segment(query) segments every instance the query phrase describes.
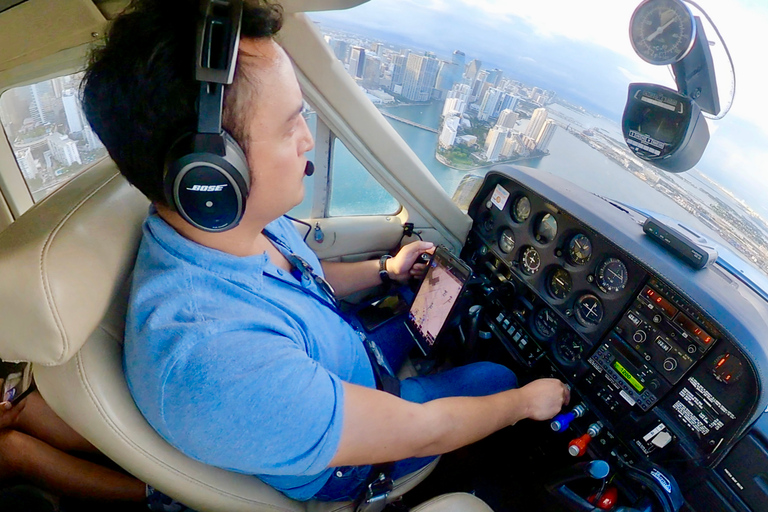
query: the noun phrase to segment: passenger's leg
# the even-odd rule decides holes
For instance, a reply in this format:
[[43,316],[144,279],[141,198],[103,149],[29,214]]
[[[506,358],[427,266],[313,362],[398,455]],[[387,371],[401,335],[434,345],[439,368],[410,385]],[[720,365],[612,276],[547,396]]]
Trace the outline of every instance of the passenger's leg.
[[15,430],[2,430],[0,434],[0,478],[20,477],[37,486],[49,490],[58,495],[84,499],[132,501],[139,502],[144,501],[146,489],[145,484],[131,476],[113,470],[72,456],[40,440]]
[[68,425],[52,410],[36,390],[26,397],[17,407],[23,407],[13,428],[21,431],[31,436],[41,440],[54,447],[66,452],[76,451],[94,453],[98,452],[91,444]]

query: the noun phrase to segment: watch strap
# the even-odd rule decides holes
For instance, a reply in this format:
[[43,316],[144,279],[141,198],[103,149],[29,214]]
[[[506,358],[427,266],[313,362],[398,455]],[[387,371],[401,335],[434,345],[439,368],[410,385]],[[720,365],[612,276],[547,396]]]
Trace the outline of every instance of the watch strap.
[[379,277],[383,283],[388,284],[392,282],[392,278],[390,277],[388,272],[386,268],[386,261],[392,258],[392,256],[388,254],[384,254],[379,260]]

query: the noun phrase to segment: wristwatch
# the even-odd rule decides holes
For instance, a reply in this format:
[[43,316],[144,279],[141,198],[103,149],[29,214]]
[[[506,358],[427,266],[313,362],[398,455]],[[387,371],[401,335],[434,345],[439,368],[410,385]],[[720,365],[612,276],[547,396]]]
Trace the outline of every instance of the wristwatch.
[[392,282],[392,279],[389,274],[386,268],[386,261],[393,257],[387,253],[380,258],[379,263],[379,277],[383,283],[388,284]]

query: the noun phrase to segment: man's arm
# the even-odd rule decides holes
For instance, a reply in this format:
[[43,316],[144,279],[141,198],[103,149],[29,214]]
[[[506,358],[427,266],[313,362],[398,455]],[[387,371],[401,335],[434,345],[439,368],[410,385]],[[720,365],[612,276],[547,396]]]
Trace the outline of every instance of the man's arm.
[[555,379],[539,379],[521,388],[481,397],[456,397],[444,398],[421,404],[409,402],[383,392],[351,384],[344,383],[344,415],[342,435],[339,447],[329,466],[339,466],[373,464],[410,458],[442,454],[479,440],[498,430],[525,418],[544,420],[552,418],[569,401],[570,393],[566,385]]
[[[337,296],[341,297],[381,284],[379,273],[379,260],[368,260],[354,263],[326,262],[321,262],[326,280],[333,286],[336,291]],[[415,264],[418,257],[434,247],[433,243],[420,241],[409,244],[401,248],[397,255],[386,261],[386,268],[392,280],[405,281],[410,277],[423,274],[426,265],[420,263]]]

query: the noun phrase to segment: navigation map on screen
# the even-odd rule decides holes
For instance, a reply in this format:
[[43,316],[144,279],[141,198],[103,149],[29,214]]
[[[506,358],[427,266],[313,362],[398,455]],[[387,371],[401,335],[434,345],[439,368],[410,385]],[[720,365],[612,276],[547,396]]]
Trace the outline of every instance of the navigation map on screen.
[[418,332],[420,336],[429,346],[433,345],[463,287],[463,281],[458,277],[450,272],[448,268],[440,264],[440,258],[434,257],[429,269],[409,312],[409,319]]

